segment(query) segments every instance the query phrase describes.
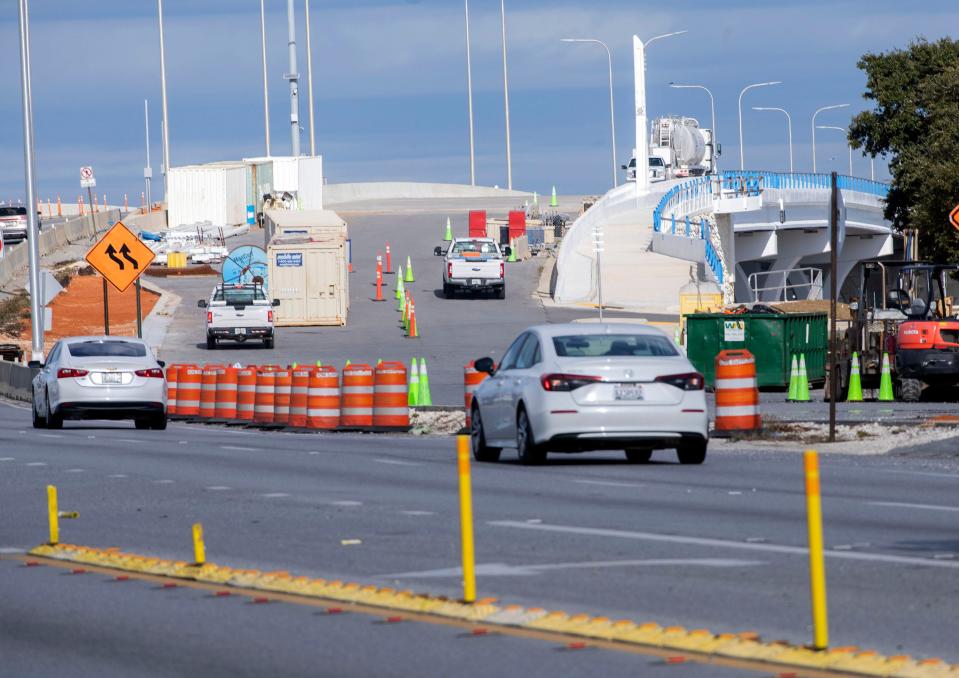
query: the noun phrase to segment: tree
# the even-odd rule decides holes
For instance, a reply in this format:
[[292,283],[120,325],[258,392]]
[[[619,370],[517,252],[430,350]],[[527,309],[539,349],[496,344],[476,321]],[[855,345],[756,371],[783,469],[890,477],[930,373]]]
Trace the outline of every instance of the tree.
[[874,157],[881,154],[889,155],[892,179],[885,214],[896,229],[913,228],[918,229],[920,257],[940,262],[959,262],[959,233],[949,225],[948,214],[959,201],[959,41],[946,38],[932,44],[920,38],[904,50],[895,50],[881,54],[865,54],[857,66],[867,74],[867,87],[864,98],[875,102],[875,109],[858,114],[850,125],[850,143]]

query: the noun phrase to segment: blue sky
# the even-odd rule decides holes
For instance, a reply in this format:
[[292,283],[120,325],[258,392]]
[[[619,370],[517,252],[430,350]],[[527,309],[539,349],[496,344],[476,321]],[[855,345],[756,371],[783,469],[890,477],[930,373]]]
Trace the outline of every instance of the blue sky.
[[[706,84],[714,91],[725,167],[738,166],[737,97],[744,84],[782,79],[784,85],[749,92],[745,98],[746,165],[755,168],[787,168],[785,121],[782,115],[750,111],[750,106],[781,106],[793,113],[796,171],[811,169],[810,115],[820,105],[849,102],[852,108],[820,115],[819,124],[846,126],[852,113],[863,108],[864,77],[855,67],[861,53],[904,46],[918,35],[937,40],[959,22],[959,4],[953,0],[794,0],[790,1],[730,0],[720,3],[631,0],[507,0],[514,187],[546,192],[553,183],[563,193],[603,193],[610,185],[609,122],[605,54],[599,46],[561,44],[560,37],[592,37],[608,42],[613,52],[619,159],[626,162],[633,144],[631,35],[648,36],[684,29],[690,33],[653,44],[648,52],[648,106],[652,115],[671,113],[695,116],[708,125],[708,99],[702,91],[668,89],[669,81]],[[329,181],[407,180],[468,182],[468,164],[463,7],[461,0],[311,0],[317,142]],[[40,195],[76,199],[80,165],[93,164],[100,188],[115,203],[126,192],[138,203],[144,162],[143,98],[150,100],[154,173],[159,176],[160,106],[158,40],[154,0],[32,0],[33,91]],[[165,0],[171,151],[173,165],[263,155],[263,142],[258,0]],[[470,0],[478,183],[505,185],[505,154],[498,0]],[[0,200],[23,196],[22,143],[16,3],[4,2],[0,10],[0,126]],[[273,154],[287,154],[290,148],[286,44],[286,1],[267,0]],[[846,171],[847,153],[839,132],[818,133],[819,169]],[[307,128],[303,0],[295,0],[299,23],[300,117]],[[868,160],[855,157],[854,173],[868,177]]]

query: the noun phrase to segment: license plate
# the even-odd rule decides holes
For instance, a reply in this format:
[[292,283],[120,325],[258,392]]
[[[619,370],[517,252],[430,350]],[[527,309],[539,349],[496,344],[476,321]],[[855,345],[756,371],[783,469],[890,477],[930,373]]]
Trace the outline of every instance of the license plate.
[[482,280],[478,279],[471,279],[471,285],[476,286],[478,286],[482,284]]
[[636,384],[616,384],[614,388],[614,395],[616,400],[643,400],[643,389],[642,385]]
[[235,333],[237,335],[246,335],[247,331],[246,328],[236,328]]
[[104,384],[122,384],[122,374],[118,373],[103,373],[100,381]]

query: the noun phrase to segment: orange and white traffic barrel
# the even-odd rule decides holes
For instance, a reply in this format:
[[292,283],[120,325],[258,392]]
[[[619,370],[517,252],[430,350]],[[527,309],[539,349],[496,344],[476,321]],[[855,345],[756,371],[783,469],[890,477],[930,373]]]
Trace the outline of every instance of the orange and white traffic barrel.
[[306,427],[308,418],[308,401],[310,377],[313,368],[307,367],[297,367],[292,370],[291,390],[289,416],[289,425],[297,427]]
[[238,396],[238,368],[228,366],[218,371],[216,385],[215,418],[233,420],[237,418]]
[[337,370],[330,366],[323,366],[314,369],[309,378],[307,409],[307,424],[309,428],[328,430],[338,428],[340,421],[341,395]]
[[376,366],[374,373],[373,415],[373,426],[380,427],[401,428],[405,429],[409,427],[410,418],[408,400],[407,373],[405,365],[399,362],[385,361]]
[[275,406],[275,369],[267,366],[261,366],[257,371],[256,377],[255,398],[253,421],[260,424],[273,423]]
[[194,416],[199,414],[203,370],[195,365],[181,366],[177,374],[177,415]]
[[343,369],[342,378],[342,391],[340,424],[345,427],[358,428],[372,427],[373,413],[374,377],[372,368],[366,364],[354,364]]
[[207,364],[202,368],[200,401],[199,408],[199,416],[205,418],[213,418],[215,414],[217,382],[219,371],[223,369],[222,365]]
[[471,427],[471,406],[474,390],[489,376],[487,373],[477,371],[474,367],[474,361],[470,361],[464,368],[464,382],[466,422],[467,430]]
[[292,374],[290,369],[280,369],[275,372],[275,388],[274,411],[273,423],[280,424],[289,424],[290,409],[292,382]]
[[243,421],[253,421],[256,393],[256,384],[257,378],[255,365],[237,369],[237,394],[236,419]]
[[167,390],[167,413],[171,415],[177,414],[178,373],[180,369],[181,365],[175,364],[166,368]]
[[715,431],[751,430],[761,428],[761,420],[755,358],[749,351],[742,349],[720,351],[715,360],[715,398],[716,402]]

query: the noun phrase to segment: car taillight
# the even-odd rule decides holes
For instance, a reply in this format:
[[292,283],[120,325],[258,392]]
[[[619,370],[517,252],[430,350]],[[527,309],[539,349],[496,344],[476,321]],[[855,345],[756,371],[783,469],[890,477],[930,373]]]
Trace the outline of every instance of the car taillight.
[[89,372],[87,370],[70,368],[60,368],[57,373],[57,379],[68,378],[78,378],[86,376]]
[[602,381],[602,377],[589,375],[561,374],[546,374],[541,377],[540,381],[544,390],[549,391],[572,391],[585,385]]
[[272,323],[274,319],[274,314],[272,310],[268,310],[267,316],[268,322]]
[[505,264],[501,260],[500,265],[500,278],[504,278],[505,276]]
[[149,368],[135,371],[136,376],[142,377],[155,378],[163,378],[164,376],[163,370],[159,368]]
[[448,278],[452,279],[453,275],[453,267],[452,263],[448,263]]
[[208,323],[212,323],[213,321],[213,315],[212,311],[208,311],[207,316],[207,321]]
[[661,376],[655,379],[656,382],[665,383],[680,389],[688,391],[704,390],[704,378],[702,374],[696,372]]

